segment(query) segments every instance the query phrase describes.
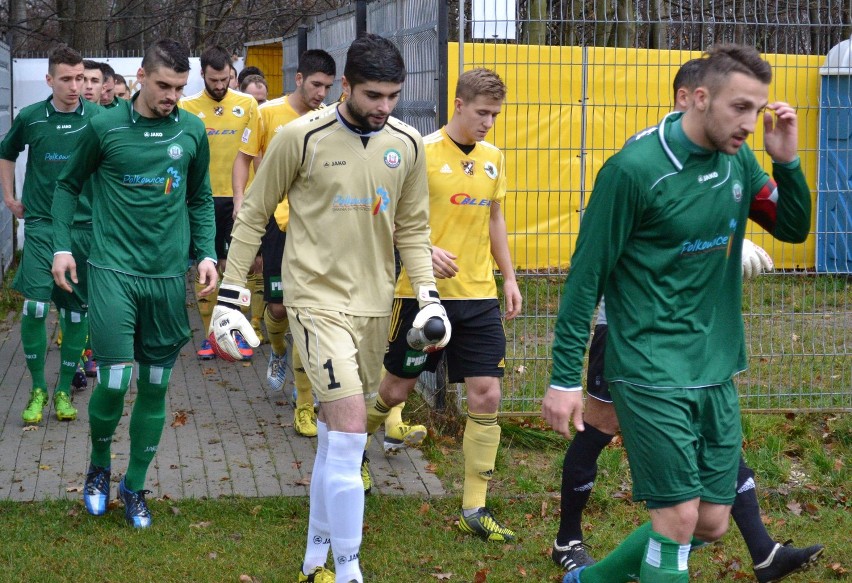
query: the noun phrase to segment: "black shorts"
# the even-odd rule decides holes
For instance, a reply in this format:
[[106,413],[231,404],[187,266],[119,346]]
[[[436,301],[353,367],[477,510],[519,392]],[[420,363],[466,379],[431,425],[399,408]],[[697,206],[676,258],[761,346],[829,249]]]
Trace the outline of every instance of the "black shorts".
[[589,350],[589,356],[587,372],[587,389],[588,395],[600,401],[608,403],[612,403],[612,398],[610,394],[608,384],[603,375],[604,371],[604,357],[608,327],[606,324],[599,324],[595,326]]
[[423,371],[434,372],[441,358],[445,353],[447,360],[448,380],[452,383],[463,382],[465,378],[479,376],[500,378],[504,376],[506,340],[498,299],[472,300],[449,300],[442,302],[452,326],[451,342],[443,350],[427,354],[409,347],[406,336],[419,309],[417,299],[402,299],[396,298],[393,305],[387,352],[384,359],[384,366],[388,372],[402,378],[415,378]]
[[219,260],[226,259],[231,239],[231,234],[234,223],[233,213],[234,207],[232,197],[214,197],[215,227],[216,225],[215,238],[215,251]]
[[261,240],[261,250],[263,263],[264,299],[267,303],[278,304],[283,304],[283,291],[281,281],[281,273],[286,233],[280,230],[274,215],[268,222],[265,233]]

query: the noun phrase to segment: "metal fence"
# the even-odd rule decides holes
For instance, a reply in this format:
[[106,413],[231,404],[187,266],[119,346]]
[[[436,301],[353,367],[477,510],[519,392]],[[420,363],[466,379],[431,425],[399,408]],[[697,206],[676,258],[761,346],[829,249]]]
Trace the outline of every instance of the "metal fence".
[[[643,79],[669,74],[660,71],[659,52],[672,52],[681,63],[717,42],[749,42],[763,52],[782,54],[775,66],[789,81],[782,87],[774,87],[775,99],[789,101],[800,111],[800,134],[808,137],[800,153],[811,160],[818,158],[818,115],[809,115],[820,108],[819,97],[799,91],[795,79],[819,77],[812,60],[792,55],[822,55],[852,32],[849,3],[830,0],[808,2],[729,2],[725,1],[635,2],[630,0],[547,2],[525,0],[500,15],[492,2],[463,2],[449,30],[460,42],[459,70],[480,66],[497,69],[510,78],[530,81],[562,75],[573,65],[580,71],[569,92],[532,95],[528,87],[510,87],[504,111],[522,107],[558,126],[567,115],[578,129],[567,142],[551,136],[544,147],[557,150],[556,163],[541,164],[541,141],[532,143],[524,125],[499,120],[488,139],[503,148],[515,176],[507,200],[507,214],[522,208],[572,208],[581,213],[599,165],[631,134],[623,130],[639,123],[624,116],[637,99],[648,103],[648,110],[635,115],[648,120],[663,116],[672,105],[670,89],[658,95],[637,94],[646,90]],[[744,410],[852,410],[852,280],[848,273],[816,274],[812,252],[802,260],[800,247],[794,258],[787,250],[775,257],[779,270],[745,285],[744,310],[750,356],[749,371],[737,378]],[[523,315],[507,325],[508,349],[502,410],[509,415],[536,413],[549,379],[551,344],[561,288],[568,269],[558,260],[550,268],[522,269],[518,274],[525,302]],[[504,58],[522,47],[576,45],[584,56],[598,47],[609,47],[615,79],[629,81],[603,94],[592,94],[587,83],[598,70],[588,63],[551,60],[565,54],[530,49],[524,65]],[[559,239],[569,257],[579,220],[558,221],[544,215],[537,220],[514,221],[515,229],[510,235],[512,241]],[[633,59],[621,48],[648,51]],[[571,191],[559,188],[567,180],[582,186]],[[539,185],[535,192],[523,186],[535,178]],[[762,142],[754,142],[751,147],[762,157]],[[848,187],[844,194],[847,206],[852,200]],[[852,241],[849,229],[840,234]],[[852,159],[849,151],[839,153]]]
[[[0,141],[4,138],[11,126],[12,118],[12,74],[10,47],[4,43],[0,42]],[[14,251],[14,219],[12,214],[3,204],[0,208],[0,280],[12,262]]]
[[439,45],[439,31],[446,31],[446,25],[439,27],[442,3],[431,0],[376,0],[368,2],[361,1],[316,17],[309,24],[283,38],[285,92],[295,89],[294,79],[299,55],[305,49],[319,48],[328,52],[334,57],[337,67],[337,77],[329,94],[331,100],[336,100],[342,93],[341,79],[348,47],[361,31],[365,31],[381,35],[390,39],[398,46],[406,64],[407,76],[399,102],[393,114],[426,135],[436,130],[441,123],[445,100],[438,97],[446,94],[446,67],[439,67],[439,60],[446,50]]

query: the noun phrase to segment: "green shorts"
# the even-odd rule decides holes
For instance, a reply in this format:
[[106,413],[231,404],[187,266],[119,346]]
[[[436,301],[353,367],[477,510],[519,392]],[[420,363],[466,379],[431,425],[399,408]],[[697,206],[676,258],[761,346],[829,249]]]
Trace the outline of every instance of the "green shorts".
[[92,234],[91,227],[72,228],[72,253],[77,264],[78,284],[71,283],[73,292],[69,293],[56,288],[51,271],[53,263],[53,225],[51,221],[36,220],[27,222],[25,228],[25,240],[20,264],[13,281],[13,288],[20,292],[26,299],[44,302],[54,301],[58,307],[73,311],[85,312],[87,308],[87,263]]
[[89,315],[89,325],[93,354],[101,367],[136,361],[144,365],[172,367],[181,349],[190,340],[191,335],[186,308],[186,286],[184,277],[166,277],[162,278],[142,277],[95,267],[89,265],[89,277],[91,292]]
[[373,398],[381,381],[382,362],[386,348],[390,317],[372,317],[348,315],[340,312],[306,308],[296,308],[287,306],[287,311],[294,342],[301,357],[302,364],[320,403],[332,401],[355,395],[363,395],[367,398]]
[[71,237],[72,255],[76,264],[78,283],[74,284],[66,274],[66,278],[74,291],[69,293],[55,286],[52,298],[57,307],[72,311],[81,311],[85,312],[88,308],[88,260],[92,243],[93,234],[91,224],[83,225],[75,224],[71,230]]
[[650,509],[669,507],[696,498],[713,504],[731,505],[735,497],[737,470],[742,448],[742,434],[738,395],[732,380],[722,384],[705,388],[677,389],[647,388],[623,382],[610,383],[610,389],[619,421],[632,475],[634,500],[644,500]]

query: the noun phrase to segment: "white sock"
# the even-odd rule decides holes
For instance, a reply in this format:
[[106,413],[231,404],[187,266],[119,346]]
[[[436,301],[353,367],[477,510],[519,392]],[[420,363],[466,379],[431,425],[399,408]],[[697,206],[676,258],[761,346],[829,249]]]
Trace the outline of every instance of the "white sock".
[[324,566],[327,560],[331,540],[329,531],[326,500],[324,492],[324,487],[326,471],[326,461],[329,447],[327,426],[324,422],[317,420],[317,451],[311,477],[309,519],[306,550],[302,571],[305,575],[318,566]]
[[359,553],[362,537],[364,506],[364,491],[360,471],[361,462],[367,439],[367,433],[349,433],[328,431],[328,452],[326,462],[324,491],[326,499],[329,503],[329,511],[333,507],[335,520],[329,524],[331,535],[331,544],[336,573],[336,581],[354,582],[363,583],[359,560]]

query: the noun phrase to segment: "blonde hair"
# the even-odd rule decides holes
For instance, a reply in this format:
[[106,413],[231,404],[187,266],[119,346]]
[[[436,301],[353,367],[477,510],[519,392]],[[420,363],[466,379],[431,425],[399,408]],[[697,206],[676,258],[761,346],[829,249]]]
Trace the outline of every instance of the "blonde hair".
[[501,102],[505,99],[507,89],[504,83],[497,73],[489,69],[483,68],[477,68],[465,72],[459,76],[456,87],[455,97],[467,101],[471,101],[481,95],[486,96]]

